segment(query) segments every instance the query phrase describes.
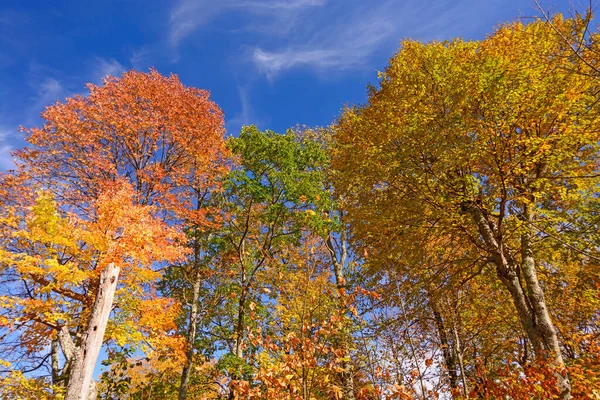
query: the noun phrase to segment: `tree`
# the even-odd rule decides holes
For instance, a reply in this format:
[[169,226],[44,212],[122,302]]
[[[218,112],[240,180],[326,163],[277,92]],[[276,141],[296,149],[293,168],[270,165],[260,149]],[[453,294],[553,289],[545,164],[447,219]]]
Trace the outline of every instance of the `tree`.
[[[570,398],[571,385],[567,375],[559,341],[539,274],[540,269],[555,268],[539,243],[569,225],[571,216],[598,191],[598,137],[600,118],[595,105],[595,84],[577,71],[589,68],[577,58],[572,58],[547,24],[535,22],[525,26],[519,23],[505,25],[480,43],[459,41],[424,44],[406,40],[383,75],[379,89],[371,89],[367,106],[347,110],[337,123],[335,139],[337,143],[333,164],[337,172],[336,189],[342,198],[352,227],[355,246],[369,250],[369,264],[389,265],[389,261],[401,261],[416,268],[430,242],[446,237],[470,247],[469,252],[478,254],[483,265],[491,265],[511,299],[520,322],[537,357],[552,362],[562,398]],[[455,274],[460,262],[443,265]]]
[[[49,301],[60,295],[67,304],[78,302],[78,318],[72,318],[71,314],[56,316],[44,326],[51,328],[49,337],[58,337],[68,364],[66,399],[86,399],[92,373],[119,285],[130,283],[135,285],[150,284],[160,275],[158,265],[172,262],[186,255],[180,235],[184,218],[201,226],[206,222],[204,209],[196,207],[191,193],[208,186],[223,169],[214,167],[214,161],[220,159],[224,151],[222,114],[205,91],[184,86],[176,76],[164,77],[153,69],[149,73],[127,72],[120,78],[107,77],[102,86],[88,85],[90,92],[86,97],[77,96],[48,107],[41,115],[45,122],[42,127],[28,130],[30,147],[16,152],[19,176],[28,186],[51,194],[53,206],[45,205],[59,222],[51,223],[65,228],[40,238],[28,236],[38,215],[28,216],[27,207],[31,205],[32,196],[21,194],[2,208],[11,228],[20,234],[3,238],[3,270],[22,280],[27,296],[49,308],[29,312],[27,320],[33,323],[58,310]],[[57,265],[67,268],[73,276],[64,282],[47,270]],[[18,262],[34,255],[39,256],[39,262],[20,267]],[[40,207],[48,202],[43,195]],[[38,254],[40,247],[49,254]],[[133,287],[130,293],[141,293]]]

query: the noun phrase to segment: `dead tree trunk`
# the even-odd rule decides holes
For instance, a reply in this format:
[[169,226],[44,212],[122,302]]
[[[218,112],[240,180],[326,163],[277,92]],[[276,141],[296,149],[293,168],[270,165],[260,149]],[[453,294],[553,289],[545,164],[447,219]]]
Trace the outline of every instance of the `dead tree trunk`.
[[92,377],[94,369],[102,344],[105,331],[112,307],[114,296],[116,290],[120,268],[110,263],[101,273],[98,289],[86,330],[82,336],[81,343],[76,349],[72,361],[70,375],[65,400],[88,400],[88,395],[95,392],[95,388],[92,388]]

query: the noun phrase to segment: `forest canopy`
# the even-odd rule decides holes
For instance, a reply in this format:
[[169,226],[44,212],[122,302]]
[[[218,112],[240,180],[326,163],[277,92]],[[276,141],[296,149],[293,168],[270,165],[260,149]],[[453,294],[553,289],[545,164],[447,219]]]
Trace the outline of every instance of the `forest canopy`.
[[17,168],[0,174],[0,399],[287,399],[291,400],[494,399],[599,399],[600,388],[600,50],[590,11],[570,18],[558,16],[503,24],[481,41],[403,42],[362,105],[347,106],[330,126],[293,128],[282,134],[250,125],[226,135],[223,113],[207,91],[186,86],[175,75],[130,71],[88,87],[89,92],[46,107],[40,127],[23,128],[29,145],[13,153]]

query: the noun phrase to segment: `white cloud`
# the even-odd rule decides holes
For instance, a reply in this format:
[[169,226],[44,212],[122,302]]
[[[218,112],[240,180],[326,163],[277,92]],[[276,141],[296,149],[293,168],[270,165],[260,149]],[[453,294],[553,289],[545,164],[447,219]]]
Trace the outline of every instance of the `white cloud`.
[[226,125],[227,133],[231,135],[238,135],[242,126],[252,124],[260,126],[264,121],[257,117],[252,106],[250,95],[250,86],[238,86],[238,91],[241,109],[234,117],[226,121]]
[[135,70],[139,71],[146,68],[148,56],[151,55],[152,51],[150,47],[145,46],[141,48],[133,51],[129,59],[130,64]]
[[8,141],[11,134],[14,135],[17,133],[13,130],[12,131],[9,129],[0,127],[0,171],[16,168],[14,162],[10,152],[13,148]]
[[40,86],[37,93],[37,102],[43,105],[47,105],[56,100],[65,90],[61,83],[57,80],[53,78],[47,78]]
[[226,13],[243,12],[240,30],[257,34],[261,37],[269,39],[270,47],[253,44],[250,59],[261,72],[271,78],[286,70],[300,66],[322,69],[332,68],[340,70],[354,68],[365,64],[372,54],[380,50],[383,43],[398,42],[397,34],[402,24],[402,14],[410,7],[420,8],[415,0],[408,0],[403,3],[398,0],[366,1],[358,0],[271,0],[255,1],[233,0],[224,1],[210,0],[181,0],[171,12],[169,41],[173,49],[185,38],[201,27],[207,25],[219,16]]
[[[85,75],[73,77],[64,77],[62,81],[53,77],[42,77],[48,73],[43,69],[44,73],[36,73],[29,83],[35,93],[31,96],[29,105],[26,109],[25,122],[28,127],[37,123],[37,116],[48,106],[53,104],[57,101],[63,101],[68,97],[78,94],[85,96],[84,86],[83,82],[91,82],[97,84],[102,84],[102,79],[109,75],[119,77],[127,68],[113,58],[95,57],[88,62]],[[51,75],[57,75],[53,70]]]
[[401,6],[398,1],[390,0],[379,2],[360,2],[353,0],[348,0],[346,8],[340,7],[330,10],[326,23],[321,25],[301,40],[291,40],[286,44],[269,51],[261,47],[256,47],[253,53],[252,60],[257,67],[270,78],[274,78],[279,73],[298,66],[306,66],[321,70],[325,69],[344,70],[360,67],[367,65],[373,55],[385,47],[392,47],[400,41],[399,32],[403,25],[404,15],[409,7],[414,7],[413,1],[407,1]]
[[380,50],[382,44],[389,40],[396,41],[397,24],[392,23],[393,13],[389,6],[393,2],[389,1],[378,7],[371,5],[369,9],[358,8],[352,15],[347,15],[344,23],[331,23],[314,32],[302,41],[292,41],[284,47],[269,51],[256,47],[251,58],[256,66],[270,78],[285,70],[298,66],[308,66],[318,69],[329,69],[344,70],[361,66],[367,62],[372,54]]
[[[354,69],[371,65],[376,55],[389,54],[396,49],[400,41],[407,36],[423,40],[444,39],[459,36],[467,36],[497,22],[495,15],[499,15],[509,0],[305,0],[180,0],[172,10],[170,17],[169,43],[173,51],[186,38],[202,27],[207,28],[210,23],[218,20],[222,29],[227,29],[227,21],[237,21],[234,31],[247,33],[248,42],[242,46],[252,50],[243,52],[259,71],[271,79],[289,69],[303,67],[322,71]],[[233,19],[218,19],[225,14],[234,16]]]
[[94,83],[101,83],[104,78],[108,76],[118,77],[127,70],[122,64],[113,58],[108,59],[101,57],[96,57],[94,62],[94,66],[93,79]]
[[287,31],[297,17],[305,11],[325,5],[327,0],[198,0],[180,0],[172,10],[170,16],[169,44],[175,49],[181,41],[201,27],[207,24],[220,15],[231,12],[241,12],[247,17],[255,17],[259,19],[259,24],[248,24],[244,29],[261,30],[283,33]]
[[30,105],[27,107],[26,118],[26,125],[30,126],[36,123],[37,116],[42,112],[45,107],[54,103],[58,100],[63,100],[70,92],[65,88],[61,82],[53,78],[45,78],[35,92],[35,96],[32,96]]

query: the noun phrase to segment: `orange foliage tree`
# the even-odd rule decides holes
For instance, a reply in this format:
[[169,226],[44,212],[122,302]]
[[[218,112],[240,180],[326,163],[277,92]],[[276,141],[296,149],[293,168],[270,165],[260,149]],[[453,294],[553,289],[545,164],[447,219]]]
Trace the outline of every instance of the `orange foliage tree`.
[[[158,299],[152,284],[161,274],[159,269],[187,255],[183,226],[192,224],[201,227],[210,223],[210,217],[194,195],[214,186],[214,179],[223,169],[214,165],[224,154],[222,113],[206,91],[184,86],[176,76],[164,77],[152,70],[148,73],[127,72],[120,78],[107,77],[102,86],[88,85],[89,95],[74,97],[48,107],[42,114],[44,126],[27,130],[30,146],[16,152],[18,172],[2,177],[2,195],[6,196],[1,211],[3,233],[1,246],[0,267],[3,275],[13,277],[2,297],[3,325],[29,357],[48,350],[53,340],[59,342],[65,361],[59,377],[57,350],[51,356],[53,377],[66,386],[66,399],[85,399],[102,342],[110,338],[120,345],[128,341],[139,342],[145,335],[156,338],[175,328],[172,322],[155,320],[135,311],[151,307],[154,318],[177,314],[177,304]],[[107,339],[104,334],[112,310],[120,316],[118,325],[110,324]],[[182,354],[181,344],[171,337],[170,347]],[[156,348],[160,347],[150,339],[147,343]]]

